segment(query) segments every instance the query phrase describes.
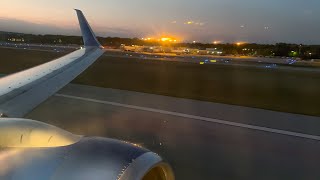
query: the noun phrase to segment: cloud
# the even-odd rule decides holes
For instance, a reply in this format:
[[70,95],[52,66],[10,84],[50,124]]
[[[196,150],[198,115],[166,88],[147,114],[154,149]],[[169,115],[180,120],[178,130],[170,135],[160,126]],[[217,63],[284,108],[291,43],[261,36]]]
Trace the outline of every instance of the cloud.
[[[81,35],[79,27],[73,27],[65,28],[53,25],[35,23],[16,19],[2,18],[0,16],[0,31],[17,32],[21,33],[34,34],[49,34],[70,35]],[[116,37],[114,36],[121,37],[134,37],[139,35],[138,31],[131,30],[126,28],[115,28],[99,26],[94,26],[96,27],[92,27],[96,33],[97,36],[101,36],[105,37],[109,36]]]
[[79,33],[79,31],[74,29],[68,29],[60,28],[55,26],[49,25],[40,24],[24,21],[15,19],[1,18],[0,19],[0,30],[2,31],[17,32],[35,34],[64,34],[68,35],[75,34]]
[[313,11],[309,9],[306,10],[305,11],[304,9],[303,14],[308,16],[313,14]]
[[198,26],[203,26],[207,23],[202,22],[188,21],[184,22],[185,25],[189,25]]
[[[237,31],[231,26],[219,26],[208,23],[208,24],[202,22],[188,21],[184,23],[181,21],[173,21],[171,26],[163,27],[162,30],[158,26],[152,29],[144,28],[144,29],[137,27],[119,27],[97,26],[93,23],[93,29],[96,33],[97,36],[108,37],[127,37],[131,38],[136,37],[144,37],[153,32],[168,32],[171,34],[176,35],[185,41],[190,41],[194,40],[204,42],[211,42],[217,39],[222,40],[225,42],[232,42],[241,40],[250,42],[263,43],[288,42],[293,43],[314,44],[318,44],[320,41],[320,37],[315,35],[315,32],[320,31],[320,27],[315,23],[310,24],[309,21],[299,22],[292,24],[287,24],[284,26],[274,26],[264,24],[253,26],[255,27],[243,25],[245,28],[237,28],[247,30],[245,31]],[[0,31],[16,32],[20,33],[37,34],[48,34],[71,35],[81,35],[80,30],[76,22],[68,26],[64,25],[55,25],[29,22],[17,19],[1,18],[0,16]],[[309,27],[304,29],[294,27]]]

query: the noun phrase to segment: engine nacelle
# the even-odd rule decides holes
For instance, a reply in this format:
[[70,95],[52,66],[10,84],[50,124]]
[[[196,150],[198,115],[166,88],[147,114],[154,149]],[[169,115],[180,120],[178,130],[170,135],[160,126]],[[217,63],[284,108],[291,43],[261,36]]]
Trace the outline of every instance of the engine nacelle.
[[174,180],[174,175],[170,166],[158,155],[136,145],[130,143],[107,138],[95,137],[86,137],[75,135],[51,125],[36,121],[24,119],[13,119],[5,118],[0,120],[0,163],[2,166],[0,170],[0,179],[10,179],[14,180],[37,179],[45,180],[46,179],[93,180],[104,180],[108,179],[113,180],[146,180],[150,179],[161,180]]

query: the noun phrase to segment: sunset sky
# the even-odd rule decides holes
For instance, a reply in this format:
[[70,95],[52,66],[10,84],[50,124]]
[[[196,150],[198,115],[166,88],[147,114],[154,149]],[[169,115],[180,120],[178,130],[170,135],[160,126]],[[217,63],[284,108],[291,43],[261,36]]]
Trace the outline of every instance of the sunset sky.
[[26,33],[43,34],[54,34],[79,35],[78,23],[73,8],[77,8],[82,9],[98,36],[140,37],[150,37],[173,36],[183,41],[190,41],[211,42],[215,41],[230,42],[238,41],[264,43],[286,42],[314,44],[320,44],[320,12],[318,9],[320,6],[320,0],[223,0],[157,0],[82,0],[2,0],[0,8],[0,31],[10,31]]

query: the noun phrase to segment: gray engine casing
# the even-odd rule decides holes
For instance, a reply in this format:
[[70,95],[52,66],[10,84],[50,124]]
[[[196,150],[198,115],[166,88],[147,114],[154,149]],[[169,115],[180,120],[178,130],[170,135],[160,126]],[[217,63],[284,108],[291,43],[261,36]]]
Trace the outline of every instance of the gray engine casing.
[[[170,166],[158,155],[145,149],[133,144],[108,138],[94,137],[84,137],[78,136],[79,138],[73,143],[64,146],[50,147],[41,147],[41,145],[36,145],[39,147],[2,147],[0,150],[0,163],[3,167],[0,171],[0,179],[19,180],[60,180],[64,179],[73,180],[131,180],[146,179],[173,180],[174,176]],[[50,125],[36,121],[21,119],[0,119],[0,131],[5,132],[5,128],[11,127],[13,123],[16,133],[23,132],[24,134],[19,134],[13,140],[23,142],[23,138],[30,138],[32,133],[44,128],[52,140],[52,133],[63,132],[67,135],[71,135],[65,131]],[[47,135],[42,133],[40,138]],[[32,140],[38,139],[33,135]],[[2,132],[0,136],[5,136]],[[21,139],[17,140],[18,136]]]

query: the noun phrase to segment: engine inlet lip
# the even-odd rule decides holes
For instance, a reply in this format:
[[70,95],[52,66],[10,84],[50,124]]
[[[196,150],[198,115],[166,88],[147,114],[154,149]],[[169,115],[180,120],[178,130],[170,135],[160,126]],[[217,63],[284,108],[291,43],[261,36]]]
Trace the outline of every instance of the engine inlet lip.
[[175,179],[174,174],[170,165],[163,160],[160,156],[152,152],[147,152],[136,159],[130,164],[119,179],[120,180],[140,180],[144,178],[149,172],[155,168],[160,168],[165,176],[165,180],[173,180]]

